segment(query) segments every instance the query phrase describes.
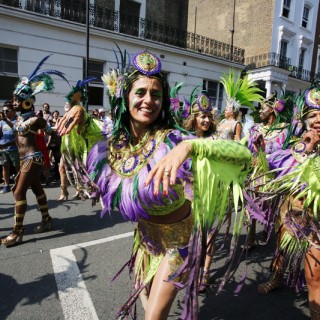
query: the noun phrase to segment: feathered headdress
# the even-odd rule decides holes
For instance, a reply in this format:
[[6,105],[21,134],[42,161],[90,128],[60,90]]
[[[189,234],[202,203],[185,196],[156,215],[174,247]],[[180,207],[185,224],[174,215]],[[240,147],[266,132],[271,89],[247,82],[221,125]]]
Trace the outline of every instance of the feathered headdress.
[[76,86],[72,87],[72,89],[68,94],[66,97],[67,102],[71,103],[70,102],[72,101],[76,103],[76,104],[79,103],[85,104],[86,100],[87,102],[88,96],[86,90],[86,85],[92,81],[96,80],[98,78],[94,77],[87,77],[86,79],[77,81]]
[[32,105],[35,101],[35,95],[41,92],[46,92],[50,91],[54,89],[54,83],[51,75],[56,75],[64,80],[69,83],[67,79],[65,78],[65,74],[59,71],[50,69],[48,70],[44,70],[40,71],[40,69],[47,60],[51,55],[48,55],[40,61],[40,62],[34,70],[29,77],[23,77],[16,87],[13,94],[19,98],[24,102],[22,105],[24,109],[30,109]]
[[236,80],[233,68],[228,74],[224,74],[221,78],[221,82],[224,87],[226,94],[226,98],[227,106],[232,108],[233,112],[238,112],[241,106],[246,106],[255,111],[255,108],[253,102],[260,102],[263,100],[263,96],[259,93],[263,92],[260,88],[259,90],[257,83],[249,79],[249,74],[246,74],[242,79],[240,71]]
[[170,92],[171,111],[176,119],[187,118],[191,114],[202,112],[213,112],[213,108],[209,97],[206,91],[201,89],[200,85],[195,87],[191,93],[190,98],[188,99],[184,97],[183,101],[180,101],[178,94],[180,89],[183,87],[183,83],[177,83],[172,88]]
[[297,117],[301,119],[308,113],[308,111],[313,109],[320,110],[320,80],[316,79],[317,80],[313,81],[309,88],[299,94],[296,99],[296,104],[298,109],[297,112]]

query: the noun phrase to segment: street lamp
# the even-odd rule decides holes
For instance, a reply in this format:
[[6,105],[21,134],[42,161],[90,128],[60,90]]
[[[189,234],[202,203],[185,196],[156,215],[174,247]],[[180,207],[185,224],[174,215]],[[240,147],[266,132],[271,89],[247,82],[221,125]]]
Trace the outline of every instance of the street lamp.
[[[90,7],[90,0],[86,0],[86,51],[85,70],[85,75],[84,79],[86,79],[88,77],[89,65],[89,25]],[[85,104],[85,108],[88,113],[88,99],[87,99]],[[86,88],[85,89],[88,94],[88,84],[86,84]]]

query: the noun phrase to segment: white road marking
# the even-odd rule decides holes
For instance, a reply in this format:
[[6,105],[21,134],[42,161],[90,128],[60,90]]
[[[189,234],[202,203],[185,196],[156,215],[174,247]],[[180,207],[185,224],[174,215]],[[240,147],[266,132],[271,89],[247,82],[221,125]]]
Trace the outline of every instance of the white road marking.
[[97,314],[77,264],[76,258],[73,252],[74,250],[96,245],[107,242],[109,242],[128,237],[133,236],[133,232],[126,233],[101,239],[69,246],[53,249],[50,250],[54,273],[58,289],[58,292],[65,320],[85,319],[88,320],[98,320]]

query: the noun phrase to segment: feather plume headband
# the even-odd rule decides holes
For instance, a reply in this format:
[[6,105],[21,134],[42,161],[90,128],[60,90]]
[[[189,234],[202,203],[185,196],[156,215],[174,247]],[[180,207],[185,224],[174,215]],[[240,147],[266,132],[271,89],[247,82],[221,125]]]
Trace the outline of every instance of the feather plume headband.
[[118,51],[115,54],[117,65],[117,69],[111,69],[101,77],[106,87],[114,123],[112,135],[112,139],[114,143],[125,136],[127,140],[131,137],[129,124],[130,118],[129,111],[127,107],[127,98],[132,84],[140,78],[143,77],[155,78],[160,82],[163,90],[163,97],[161,117],[158,117],[150,127],[152,130],[153,124],[165,128],[175,128],[180,130],[184,130],[179,127],[170,110],[169,91],[169,87],[165,78],[161,73],[161,63],[159,58],[153,54],[145,50],[134,55],[130,64],[130,57],[126,50],[122,52],[117,44]]
[[253,81],[249,79],[249,74],[247,74],[241,79],[241,72],[238,73],[237,79],[235,79],[234,69],[231,69],[227,75],[225,72],[221,78],[221,82],[224,87],[226,94],[227,98],[226,100],[230,107],[235,111],[239,111],[240,106],[246,106],[250,108],[255,111],[254,102],[260,102],[263,100],[263,96],[260,93],[264,92],[258,88],[258,84]]
[[49,69],[40,71],[41,68],[51,55],[48,55],[40,61],[40,62],[29,76],[30,77],[23,77],[16,87],[13,94],[18,97],[22,100],[29,100],[33,102],[35,101],[35,95],[41,92],[46,92],[50,91],[54,89],[54,83],[51,75],[55,75],[65,80],[69,84],[68,80],[65,78],[65,74],[57,70]]
[[190,114],[194,114],[200,112],[212,112],[214,111],[209,97],[206,91],[200,90],[201,86],[200,85],[195,87],[192,92],[189,99],[185,98],[181,102],[178,95],[179,91],[183,86],[183,83],[176,83],[174,87],[171,88],[170,94],[171,112],[173,113],[175,118],[179,121],[183,118],[183,119],[187,118]]
[[72,89],[68,94],[66,97],[67,102],[69,102],[73,101],[76,103],[84,103],[86,102],[88,98],[86,90],[86,85],[91,82],[97,79],[98,78],[90,76],[83,80],[78,80],[76,84],[76,86],[72,87]]

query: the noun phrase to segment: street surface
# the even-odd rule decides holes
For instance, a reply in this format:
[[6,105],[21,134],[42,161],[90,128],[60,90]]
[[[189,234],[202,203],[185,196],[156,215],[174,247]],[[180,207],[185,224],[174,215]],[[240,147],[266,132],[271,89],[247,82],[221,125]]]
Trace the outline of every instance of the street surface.
[[[60,191],[57,183],[45,188],[47,194],[50,213],[54,219],[54,231],[34,235],[33,230],[41,219],[32,190],[28,190],[28,209],[25,220],[25,235],[22,244],[11,248],[0,247],[0,319],[19,320],[65,320],[110,320],[115,319],[116,313],[129,296],[132,284],[127,269],[112,283],[112,278],[129,259],[132,246],[134,224],[125,222],[117,211],[100,219],[100,204],[92,207],[90,201],[72,200],[61,203],[55,201]],[[295,293],[294,289],[282,288],[264,296],[257,294],[257,284],[268,279],[268,267],[270,263],[274,240],[266,247],[258,247],[249,252],[246,265],[243,261],[233,279],[218,296],[212,290],[200,297],[199,320],[232,320],[236,319],[255,320],[305,320],[310,318],[307,306],[307,292]],[[0,194],[0,236],[3,237],[10,232],[13,224],[14,202],[12,193]],[[177,320],[181,311],[181,300],[183,296],[180,292],[172,307],[169,319]],[[247,278],[239,296],[232,293],[247,267]],[[226,257],[226,250],[222,249],[216,254],[212,267],[217,268]],[[140,302],[138,302],[138,319],[143,319]],[[218,279],[212,279],[213,287],[217,287]],[[218,241],[217,249],[221,246],[222,236]],[[74,193],[74,189],[69,187],[70,196]],[[239,241],[244,242],[244,233]]]

